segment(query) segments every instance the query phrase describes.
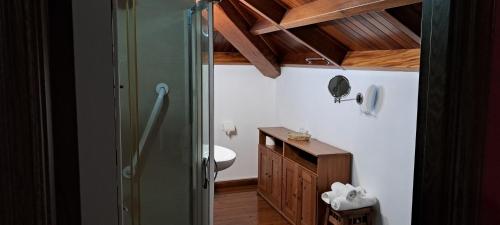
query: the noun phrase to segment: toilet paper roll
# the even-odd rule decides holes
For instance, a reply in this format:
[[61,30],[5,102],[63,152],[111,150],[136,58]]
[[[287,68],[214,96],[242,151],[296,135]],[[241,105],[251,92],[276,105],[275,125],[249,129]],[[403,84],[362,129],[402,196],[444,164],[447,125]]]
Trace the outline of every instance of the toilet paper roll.
[[230,135],[236,131],[236,128],[233,122],[231,121],[227,121],[223,122],[223,129],[226,134],[226,135]]

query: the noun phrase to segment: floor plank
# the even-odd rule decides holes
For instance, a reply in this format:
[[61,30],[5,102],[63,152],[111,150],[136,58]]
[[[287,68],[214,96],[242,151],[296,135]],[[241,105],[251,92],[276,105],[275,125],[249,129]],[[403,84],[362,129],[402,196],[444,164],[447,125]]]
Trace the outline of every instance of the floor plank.
[[282,216],[267,203],[264,199],[257,195],[255,186],[244,186],[246,187],[228,188],[221,190],[217,190],[215,194],[214,209],[214,224],[217,225],[290,225]]

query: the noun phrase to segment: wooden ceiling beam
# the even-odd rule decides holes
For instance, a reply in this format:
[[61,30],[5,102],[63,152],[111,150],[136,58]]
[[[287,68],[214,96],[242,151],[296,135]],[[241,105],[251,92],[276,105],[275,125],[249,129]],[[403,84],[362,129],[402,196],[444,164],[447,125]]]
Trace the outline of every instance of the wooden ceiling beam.
[[228,1],[223,1],[215,6],[214,11],[215,15],[214,22],[215,29],[221,34],[249,61],[264,75],[273,78],[278,77],[281,73],[277,58],[266,43],[262,39],[261,37],[253,35],[249,31],[248,26],[242,16],[234,6]]
[[[384,71],[419,71],[420,63],[420,49],[401,49],[397,50],[384,50],[362,51],[350,51],[341,66],[345,69],[365,70]],[[282,62],[282,66],[312,68],[334,68],[335,66],[326,62],[321,60],[317,54],[311,52],[309,53],[290,53],[283,56]],[[250,63],[241,54],[233,52],[218,52],[214,54],[216,65],[247,65]],[[307,58],[314,59],[308,63],[305,59]]]
[[389,70],[398,71],[419,71],[420,65],[420,49],[402,49],[400,50],[386,50],[364,51],[355,51],[349,52],[342,64],[342,68],[349,69],[380,70],[385,71]]
[[[317,0],[288,10],[279,21],[275,20],[279,25],[279,27],[271,23],[266,23],[258,22],[252,27],[251,32],[258,35],[278,31],[282,29],[287,29],[304,26],[339,19],[361,14],[369,12],[380,11],[401,6],[413,4],[422,2],[422,0],[334,0]],[[241,0],[242,2],[246,2],[246,0]],[[265,1],[259,0],[263,2],[269,2]]]
[[216,65],[247,65],[251,64],[245,57],[238,52],[214,52],[214,61]]
[[421,44],[421,40],[420,35],[415,33],[405,25],[393,16],[384,10],[383,12],[379,12],[378,15],[375,13],[368,13],[374,17],[379,16],[383,16],[387,22],[389,22],[390,23],[385,25],[390,29],[395,29],[400,31],[404,34],[408,36],[414,43],[409,43],[412,44],[416,44],[419,48]]
[[309,26],[299,27],[292,29],[286,29],[280,26],[279,22],[284,14],[285,8],[271,0],[239,0],[245,5],[263,18],[266,22],[259,21],[262,23],[266,23],[271,24],[286,33],[295,40],[308,48],[334,65],[339,67],[344,58],[347,53],[347,48],[342,44],[328,35],[317,26]]

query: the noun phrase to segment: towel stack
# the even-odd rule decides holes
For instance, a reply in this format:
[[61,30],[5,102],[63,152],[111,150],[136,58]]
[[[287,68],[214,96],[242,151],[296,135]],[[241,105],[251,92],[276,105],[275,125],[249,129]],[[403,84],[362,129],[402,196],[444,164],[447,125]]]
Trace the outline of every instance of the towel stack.
[[327,204],[330,204],[333,209],[339,211],[357,209],[372,206],[377,203],[377,199],[373,196],[367,193],[365,189],[361,187],[355,187],[349,184],[344,185],[344,184],[337,182],[331,185],[331,191],[323,193],[321,197]]

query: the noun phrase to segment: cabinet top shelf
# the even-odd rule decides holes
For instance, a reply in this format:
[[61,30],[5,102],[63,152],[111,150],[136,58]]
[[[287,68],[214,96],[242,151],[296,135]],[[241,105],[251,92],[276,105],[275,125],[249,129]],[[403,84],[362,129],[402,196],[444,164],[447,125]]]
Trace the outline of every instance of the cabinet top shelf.
[[320,156],[328,155],[347,154],[351,154],[348,152],[333,146],[327,144],[317,140],[313,138],[309,141],[300,141],[292,140],[288,139],[288,133],[293,131],[283,127],[260,127],[259,130],[269,136],[273,137],[286,143],[302,150],[308,153],[317,157]]

